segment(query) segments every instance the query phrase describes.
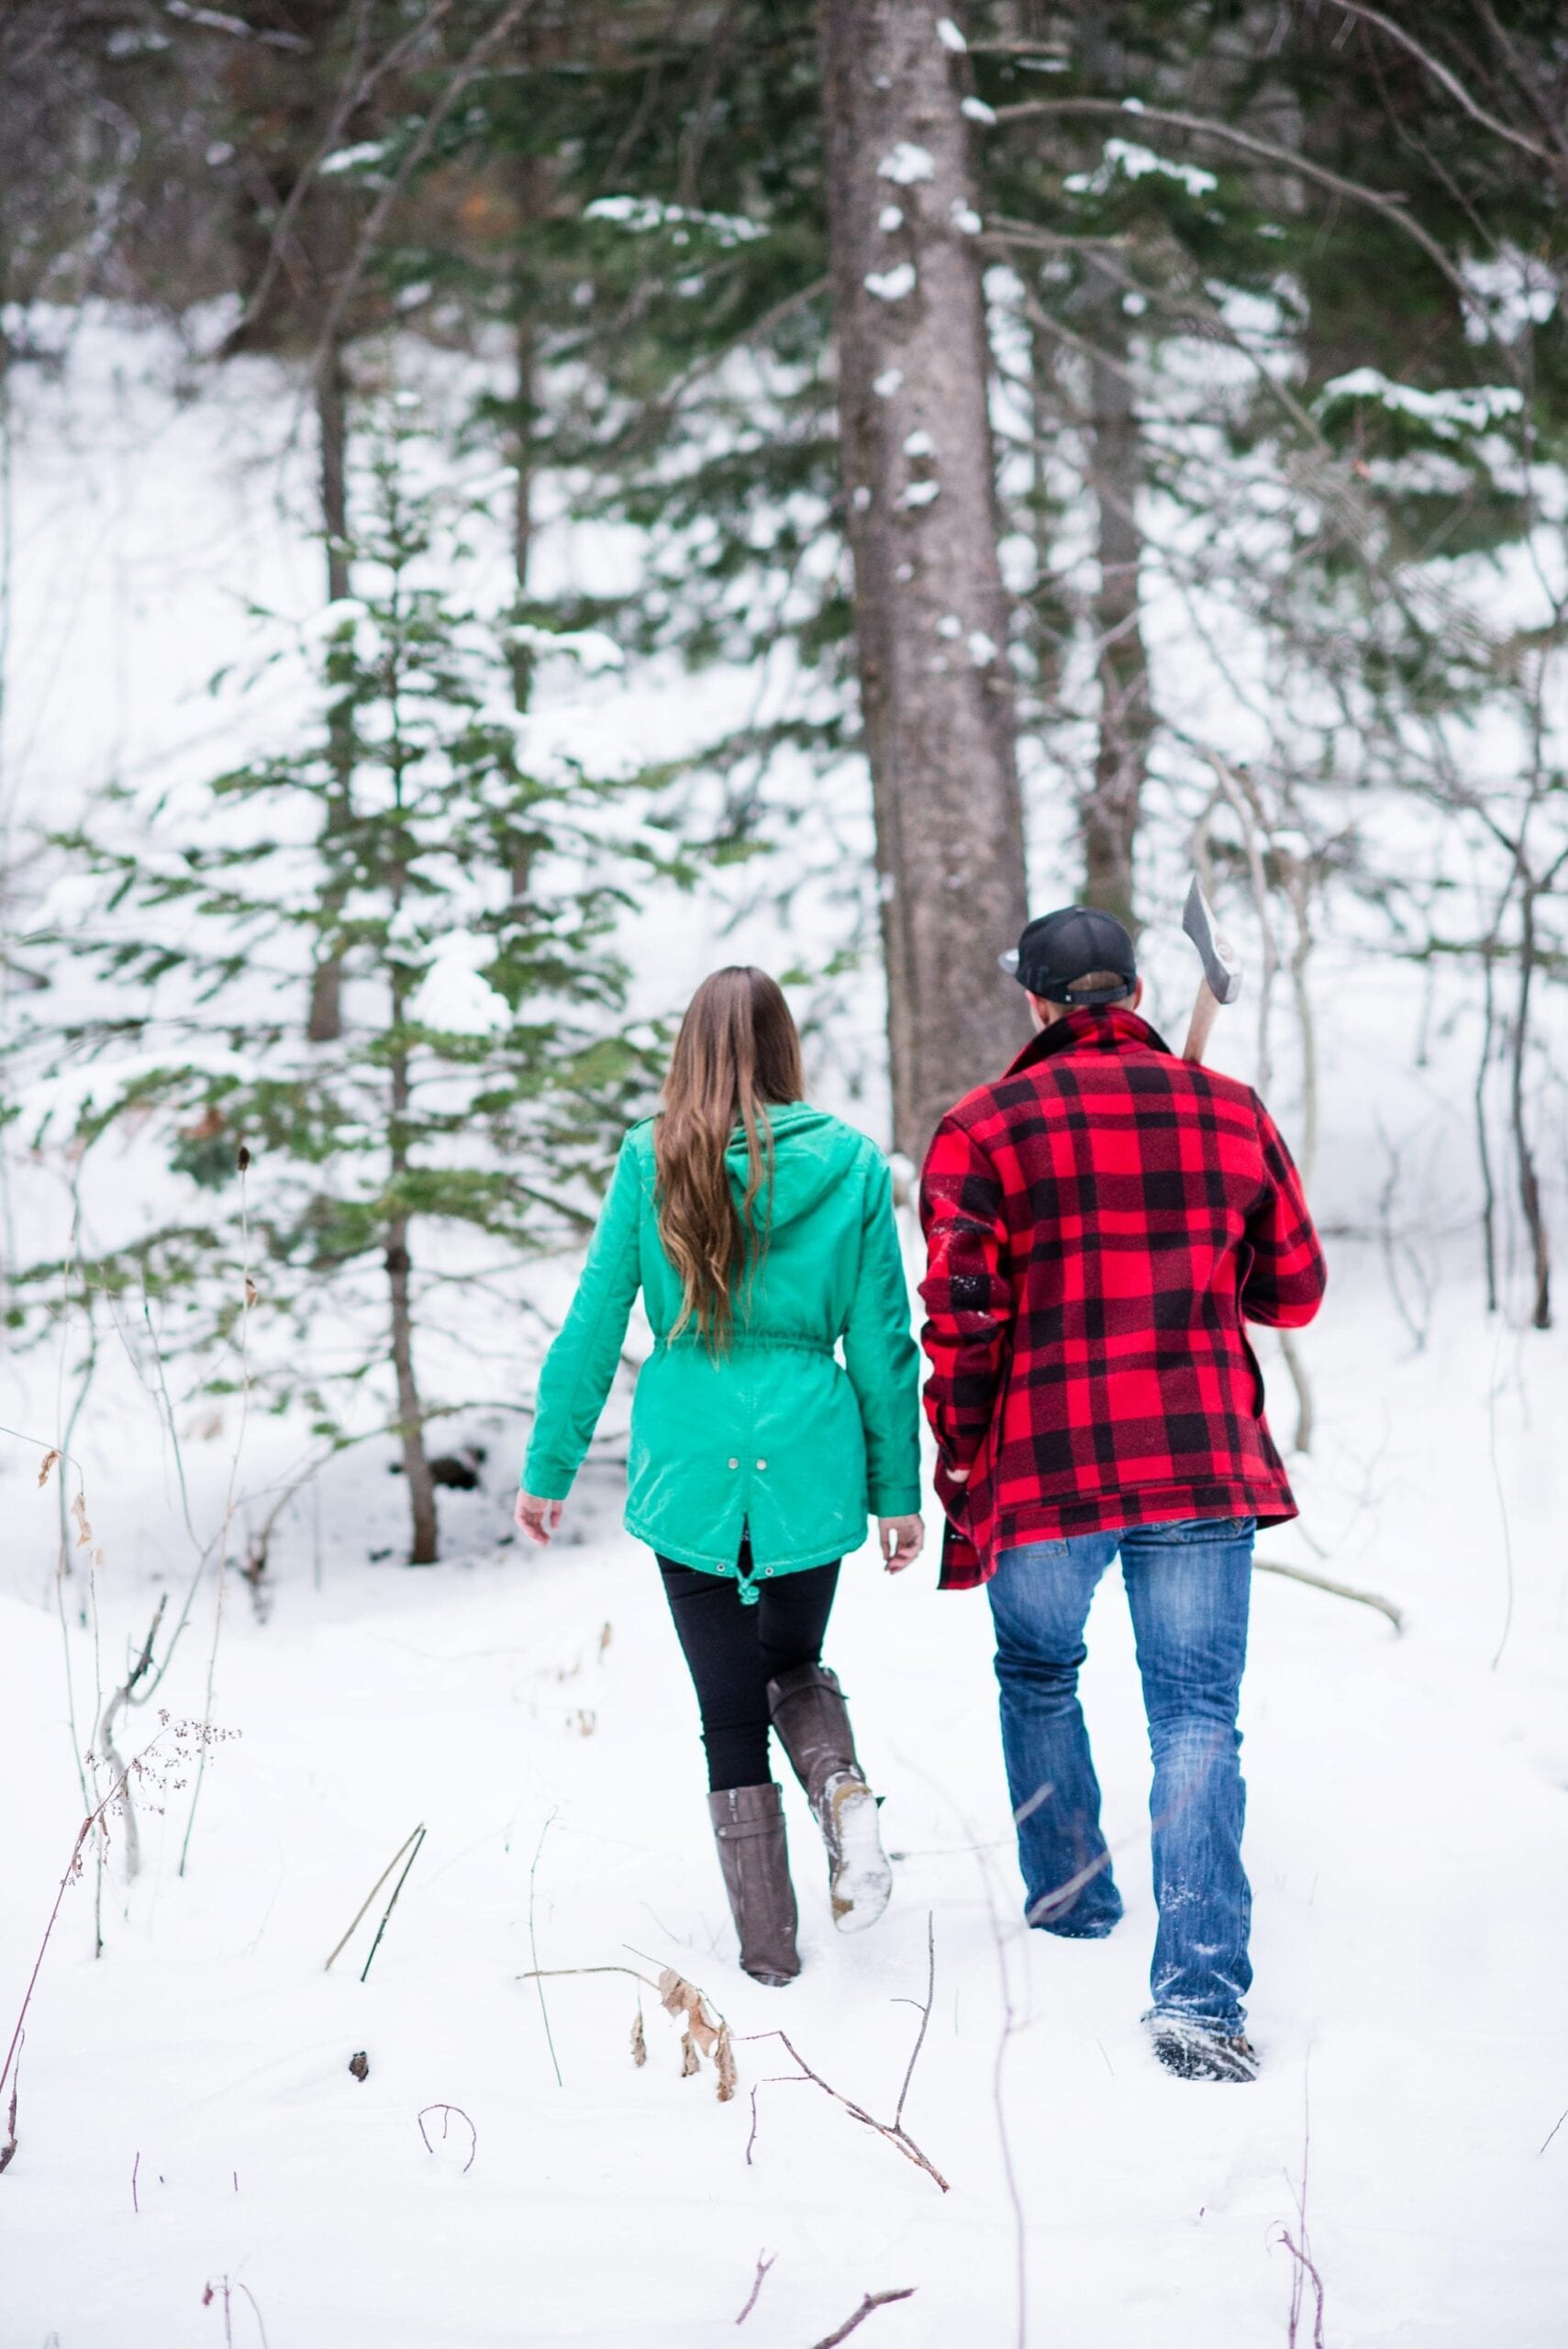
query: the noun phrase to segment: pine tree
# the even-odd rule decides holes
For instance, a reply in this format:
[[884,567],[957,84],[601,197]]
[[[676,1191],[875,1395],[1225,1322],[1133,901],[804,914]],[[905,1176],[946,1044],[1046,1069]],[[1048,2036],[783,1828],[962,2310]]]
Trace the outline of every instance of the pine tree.
[[[512,701],[506,629],[458,604],[445,582],[466,549],[446,495],[427,484],[436,459],[406,406],[365,427],[367,465],[350,551],[353,595],[328,607],[313,634],[318,710],[306,740],[217,776],[195,804],[115,802],[60,846],[105,884],[106,917],[86,938],[57,933],[108,981],[114,1007],[56,1033],[76,1063],[64,1085],[36,1095],[83,1147],[154,1115],[175,1168],[206,1189],[213,1214],[172,1219],[89,1264],[90,1281],[163,1297],[209,1360],[208,1385],[233,1387],[236,1330],[253,1294],[249,1351],[258,1386],[272,1403],[306,1405],[319,1437],[346,1439],[361,1386],[384,1397],[409,1485],[412,1564],[437,1556],[436,1508],[425,1434],[434,1409],[417,1373],[421,1270],[462,1261],[454,1234],[535,1251],[578,1232],[613,1141],[652,1087],[648,1043],[624,1021],[625,973],[610,944],[636,874],[684,870],[650,822],[647,780],[597,775],[569,749],[531,762]],[[289,997],[297,974],[329,953],[344,969],[344,1033],[331,1045],[302,1043]],[[536,878],[526,907],[514,902],[505,876],[525,853]],[[346,789],[346,798],[331,826],[319,820],[324,796]],[[590,663],[614,648],[555,640]]]

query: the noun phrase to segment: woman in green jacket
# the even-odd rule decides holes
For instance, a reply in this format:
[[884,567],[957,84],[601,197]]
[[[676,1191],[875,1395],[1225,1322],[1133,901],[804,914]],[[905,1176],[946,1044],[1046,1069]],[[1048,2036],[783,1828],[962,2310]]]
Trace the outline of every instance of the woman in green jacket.
[[841,1558],[862,1544],[870,1511],[888,1570],[900,1571],[920,1552],[917,1361],[886,1164],[868,1139],[804,1102],[798,1033],[779,986],[761,970],[734,966],[709,976],[692,999],[675,1043],[660,1114],[628,1133],[572,1308],[544,1364],[516,1520],[532,1541],[548,1542],[591,1439],[619,1361],[631,1307],[640,1288],[656,1343],[639,1377],[632,1418],[627,1528],[654,1549],[699,1704],[709,1773],[711,1818],[745,1970],[762,1982],[784,1983],[800,1971],[780,1790],[770,1777],[770,1722],[803,1784],[828,1849],[832,1911],[841,1931],[873,1923],[888,1900],[892,1880],[837,1677],[819,1660]]

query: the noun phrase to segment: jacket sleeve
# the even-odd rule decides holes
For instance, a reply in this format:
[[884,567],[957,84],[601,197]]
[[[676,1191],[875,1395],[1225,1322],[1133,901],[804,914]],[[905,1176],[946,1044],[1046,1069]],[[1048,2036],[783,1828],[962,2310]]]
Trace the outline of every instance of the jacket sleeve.
[[971,1466],[989,1429],[1004,1369],[1014,1312],[1002,1182],[988,1154],[969,1130],[945,1119],[933,1140],[923,1172],[920,1206],[928,1252],[928,1272],[920,1292],[928,1311],[921,1340],[931,1366],[925,1390],[925,1404],[945,1469]]
[[522,1480],[524,1489],[543,1498],[565,1499],[593,1436],[618,1364],[631,1309],[639,1287],[639,1231],[642,1189],[632,1146],[624,1142],[567,1318],[548,1353],[539,1377],[534,1424]]
[[1252,1255],[1240,1292],[1243,1318],[1266,1326],[1289,1329],[1307,1325],[1316,1315],[1326,1287],[1326,1266],[1295,1162],[1262,1103],[1257,1103],[1258,1131],[1263,1157],[1264,1188],[1247,1220],[1245,1238]]
[[886,1164],[879,1157],[873,1163],[866,1186],[860,1264],[844,1337],[845,1367],[858,1401],[865,1438],[870,1511],[880,1518],[915,1514],[921,1505],[918,1443],[918,1354],[911,1333],[909,1297]]

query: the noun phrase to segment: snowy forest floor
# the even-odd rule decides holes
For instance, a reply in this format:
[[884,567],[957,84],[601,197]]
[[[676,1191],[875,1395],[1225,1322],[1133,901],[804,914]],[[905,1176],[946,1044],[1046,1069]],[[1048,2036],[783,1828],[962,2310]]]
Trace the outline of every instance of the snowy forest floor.
[[[486,1493],[447,1499],[445,1563],[417,1575],[367,1554],[399,1540],[401,1487],[366,1448],[280,1529],[267,1622],[231,1581],[217,1663],[219,1727],[182,1878],[190,1770],[143,1789],[141,1878],[126,1889],[117,1828],[100,1961],[92,1958],[93,1871],[69,1890],[28,2021],[0,2272],[0,2349],[387,2349],[569,2343],[809,2349],[874,2292],[914,2288],[864,2321],[865,2349],[1027,2342],[1031,2349],[1249,2348],[1313,2336],[1311,2283],[1298,2334],[1287,2324],[1301,2196],[1329,2349],[1550,2349],[1568,2336],[1561,2249],[1568,2104],[1568,1906],[1561,1864],[1568,1780],[1568,1566],[1555,1431],[1568,1420],[1562,1342],[1496,1332],[1457,1283],[1441,1294],[1425,1352],[1412,1353],[1372,1251],[1341,1246],[1326,1320],[1308,1339],[1320,1431],[1298,1479],[1306,1524],[1264,1536],[1259,1553],[1379,1590],[1407,1610],[1403,1638],[1372,1610],[1260,1575],[1244,1715],[1262,2082],[1245,2094],[1172,2082],[1154,2069],[1139,2032],[1151,1937],[1143,1729],[1120,1584],[1108,1577],[1093,1616],[1085,1697],[1129,1914],[1109,1943],[1071,1944],[1021,1931],[982,1597],[937,1595],[929,1564],[889,1586],[865,1550],[846,1573],[831,1638],[899,1859],[893,1909],[871,1936],[834,1936],[809,1818],[788,1788],[806,1971],[783,1993],[740,1976],[708,1837],[694,1710],[650,1558],[617,1531],[614,1469],[584,1477],[561,1544],[541,1557],[506,1544],[511,1440],[493,1436]],[[18,1445],[6,1446],[0,1692],[13,1768],[0,1873],[0,2025],[8,2038],[80,1817],[50,1581],[56,1502]],[[108,1416],[81,1444],[96,1541],[103,1674],[143,1639],[156,1589],[186,1572],[167,1463]],[[712,2069],[681,2077],[679,2031],[645,1992],[646,2068],[630,2059],[637,1984],[613,1973],[545,1984],[559,2084],[529,1965],[675,1967],[702,1986],[739,2036],[740,2094],[718,2103]],[[827,2082],[891,2121],[924,1998],[930,1919],[936,1997],[904,2117],[950,2194],[812,2085],[789,2085],[779,2025]],[[376,1908],[329,1975],[323,1963],[378,1873],[417,1823],[428,1831],[364,1984]],[[211,1588],[158,1702],[200,1720],[211,1631]],[[1020,2333],[1007,2149],[1027,2237],[1027,2312]],[[72,1632],[77,1707],[92,1711],[92,1642]],[[222,1503],[215,1444],[196,1475],[196,1517]],[[262,1481],[278,1430],[255,1433],[243,1481]],[[152,1707],[123,1736],[128,1753],[158,1729]],[[738,2332],[762,2254],[774,2258]]]

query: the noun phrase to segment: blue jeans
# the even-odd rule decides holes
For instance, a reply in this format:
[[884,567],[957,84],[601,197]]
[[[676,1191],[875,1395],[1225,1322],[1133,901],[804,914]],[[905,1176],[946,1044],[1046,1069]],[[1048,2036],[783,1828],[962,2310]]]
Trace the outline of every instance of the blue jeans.
[[1119,1551],[1136,1643],[1154,1769],[1151,1798],[1153,1884],[1160,1916],[1151,1980],[1155,2012],[1186,2018],[1226,2035],[1240,2033],[1251,1972],[1248,1954],[1251,1896],[1240,1854],[1245,1806],[1236,1717],[1246,1649],[1254,1520],[1185,1520],[1031,1543],[1004,1552],[988,1587],[996,1633],[1002,1736],[1030,1924],[1066,1937],[1103,1937],[1123,1914],[1099,1820],[1100,1795],[1076,1688],[1088,1609],[1098,1581]]

